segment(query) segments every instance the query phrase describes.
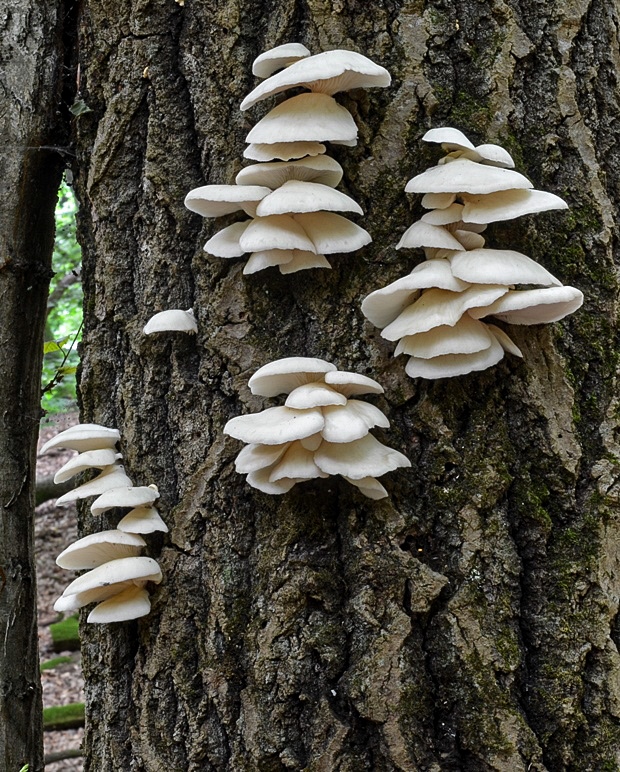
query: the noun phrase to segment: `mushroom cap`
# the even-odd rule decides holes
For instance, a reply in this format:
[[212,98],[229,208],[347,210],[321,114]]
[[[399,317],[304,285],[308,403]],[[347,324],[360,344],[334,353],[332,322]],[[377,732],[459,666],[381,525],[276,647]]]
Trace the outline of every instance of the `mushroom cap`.
[[314,455],[314,460],[318,467],[327,474],[334,475],[338,474],[353,479],[361,479],[367,477],[378,477],[399,467],[410,467],[411,463],[403,454],[384,445],[371,434],[351,442],[339,443],[323,442]]
[[346,405],[347,399],[344,395],[326,385],[324,382],[313,382],[296,387],[290,392],[284,404],[288,407],[296,409],[303,409],[333,405]]
[[324,377],[325,383],[348,398],[352,396],[370,393],[375,394],[383,394],[385,389],[375,380],[367,376],[360,374],[346,371],[334,370],[326,373]]
[[323,429],[324,421],[320,409],[297,410],[284,406],[271,407],[259,413],[242,415],[230,419],[223,429],[224,433],[244,442],[254,444],[277,445],[307,437]]
[[344,50],[333,50],[324,52],[296,61],[284,70],[273,75],[255,88],[241,103],[241,110],[245,110],[263,99],[293,87],[306,87],[312,91],[331,95],[340,91],[361,88],[390,86],[391,78],[386,69],[376,64],[366,57],[356,52]]
[[484,247],[485,243],[485,239],[480,235],[478,233],[467,230],[455,229],[454,234],[455,238],[459,241],[466,251],[467,250],[480,249]]
[[247,483],[253,487],[265,493],[273,495],[281,495],[289,491],[299,480],[295,479],[285,478],[275,481],[270,481],[269,479],[272,469],[269,467],[248,474],[246,478]]
[[474,285],[459,293],[447,291],[442,289],[428,289],[411,305],[404,309],[402,313],[382,331],[382,337],[394,341],[406,336],[426,331],[441,325],[454,326],[467,309],[487,306],[508,292],[508,288],[504,286],[492,285]]
[[359,489],[363,495],[374,500],[379,500],[388,496],[386,489],[373,477],[367,477],[357,480],[344,476],[345,480]]
[[428,359],[420,359],[412,356],[408,361],[404,371],[411,377],[421,377],[427,379],[436,379],[461,375],[476,371],[481,371],[498,363],[504,357],[504,349],[493,335],[491,346],[478,352],[467,354],[448,354]]
[[186,311],[178,309],[171,309],[162,311],[157,313],[148,321],[143,330],[146,335],[160,332],[180,331],[192,334],[197,333],[197,326],[195,316],[191,308]]
[[450,259],[453,275],[463,281],[475,284],[504,284],[508,285],[523,284],[537,284],[545,286],[561,286],[561,282],[542,266],[527,256],[512,250],[480,249],[473,249],[468,251],[456,254]]
[[186,208],[205,217],[217,217],[229,214],[243,209],[247,214],[253,215],[257,204],[263,198],[271,193],[271,188],[255,185],[241,185],[213,184],[204,186],[191,190],[187,195],[184,201]]
[[322,411],[325,423],[321,433],[325,441],[333,443],[347,443],[362,438],[375,426],[389,428],[389,421],[381,411],[373,405],[359,400],[350,399],[343,405],[325,406]]
[[120,486],[131,485],[131,480],[125,473],[124,467],[121,465],[114,464],[104,468],[100,474],[58,498],[56,502],[57,506],[92,496],[98,496],[106,491]]
[[167,533],[169,530],[156,508],[148,505],[143,505],[133,509],[119,521],[117,526],[118,530],[130,533],[136,533],[140,534],[158,531]]
[[481,158],[480,162],[487,164],[499,166],[506,168],[514,168],[515,164],[511,155],[502,147],[496,144],[489,143],[485,143],[475,147],[475,153]]
[[444,209],[450,206],[456,200],[456,193],[426,193],[421,200],[421,204],[424,208],[431,209]]
[[457,129],[450,127],[439,127],[428,131],[422,136],[422,141],[441,144],[443,149],[448,151],[457,150],[475,150],[474,146],[464,133]]
[[463,205],[455,202],[446,208],[434,209],[426,213],[422,216],[421,221],[427,223],[440,226],[452,224],[462,220]]
[[493,342],[492,335],[485,324],[465,313],[454,326],[442,325],[431,329],[427,331],[403,337],[399,341],[394,354],[396,356],[402,353],[422,359],[428,359],[449,354],[472,354],[489,348]]
[[466,195],[462,197],[464,205],[462,218],[465,222],[483,224],[499,221],[505,221],[529,214],[552,210],[568,209],[567,203],[557,195],[545,191],[516,189],[502,191],[489,195]]
[[76,425],[57,434],[43,445],[39,452],[42,454],[53,448],[66,448],[76,450],[80,452],[105,448],[113,448],[120,439],[120,434],[118,430],[105,427],[97,424],[87,423]]
[[57,471],[54,477],[54,483],[59,484],[88,469],[93,468],[103,469],[107,466],[112,465],[118,460],[122,458],[121,454],[116,452],[114,448],[102,448],[83,452],[72,458]]
[[507,292],[504,297],[483,308],[472,308],[470,312],[474,318],[481,318],[492,315],[507,323],[521,325],[530,325],[555,322],[578,309],[583,304],[583,292],[571,286],[560,286],[526,290],[516,290]]
[[493,324],[487,323],[487,329],[492,333],[504,350],[523,359],[523,354],[519,348],[503,330]]
[[327,260],[324,255],[314,254],[297,250],[293,250],[293,259],[285,263],[279,265],[280,274],[288,274],[312,268],[322,268],[331,269],[331,265]]
[[254,61],[252,67],[252,73],[256,76],[262,78],[266,78],[281,69],[300,59],[310,56],[311,52],[304,46],[298,43],[286,43],[273,48],[259,55]]
[[[251,253],[249,258],[243,270],[244,275],[249,275],[270,267],[282,266],[286,266],[293,262],[297,265],[306,258],[304,266],[310,267],[316,258],[323,258],[317,262],[323,267],[323,261],[327,262],[323,256],[318,256],[311,252],[293,249],[270,249]],[[295,270],[301,269],[298,267]]]
[[126,533],[116,529],[97,532],[82,538],[70,545],[57,557],[56,562],[60,567],[70,570],[92,569],[111,560],[138,555],[146,543],[141,536],[131,533]]
[[267,397],[272,397],[282,393],[289,393],[298,386],[318,380],[317,376],[337,369],[334,365],[322,359],[305,357],[288,357],[273,361],[263,366],[252,375],[248,383],[252,394]]
[[100,495],[91,506],[91,513],[96,516],[114,508],[133,508],[151,504],[160,496],[156,485],[150,485],[148,486],[121,486],[110,489]]
[[325,254],[344,253],[358,250],[372,241],[371,237],[364,229],[342,216],[331,212],[309,212],[293,215],[295,221],[300,225],[311,240],[317,254]]
[[77,596],[78,608],[89,603],[104,600],[127,588],[122,585],[129,583],[142,585],[148,581],[152,581],[158,584],[162,581],[162,574],[158,564],[154,559],[143,556],[133,556],[109,561],[91,570],[77,578],[67,586],[60,599],[70,599],[69,596]]
[[445,259],[426,260],[417,266],[409,275],[402,277],[394,282],[369,294],[363,301],[361,307],[363,313],[375,326],[382,328],[395,320],[406,307],[416,300],[422,289],[437,288],[451,291],[456,293],[464,291],[469,285],[454,277],[450,262]]
[[106,623],[126,621],[139,618],[149,613],[151,608],[149,593],[144,589],[134,585],[130,585],[122,591],[99,603],[90,613],[87,618],[87,623]]
[[[352,141],[356,140],[358,135],[357,125],[348,110],[340,105],[329,95],[318,93],[304,93],[286,100],[275,107],[256,124],[247,135],[245,142],[255,144],[266,144],[299,142]],[[250,186],[238,186],[244,188]]]
[[273,466],[287,449],[289,447],[289,443],[278,445],[268,445],[252,443],[247,445],[240,451],[235,460],[235,468],[238,473],[245,474],[258,471]]
[[432,248],[459,251],[464,249],[461,243],[446,229],[438,225],[431,224],[421,220],[413,223],[403,234],[400,240],[396,246],[396,249],[407,248]]
[[513,170],[480,164],[470,160],[460,158],[449,163],[435,166],[416,176],[407,183],[405,191],[411,193],[458,193],[487,194],[512,189],[524,189],[533,187],[532,183],[524,176]]
[[245,221],[234,223],[217,232],[214,236],[207,241],[204,247],[204,251],[215,256],[223,258],[233,258],[242,256],[246,251],[240,245],[240,240],[247,228],[254,220],[245,220]]
[[277,159],[284,161],[289,161],[293,159],[300,159],[306,156],[316,156],[325,153],[326,148],[323,144],[313,141],[300,141],[298,142],[256,143],[250,143],[243,153],[243,156],[248,159],[263,162],[271,161]]
[[282,214],[259,217],[252,220],[246,228],[239,240],[239,246],[245,252],[262,252],[272,250],[290,250],[294,249],[316,253],[317,251],[313,242],[302,226],[292,215]]
[[306,448],[299,442],[292,442],[281,457],[272,467],[269,476],[269,482],[277,482],[284,479],[292,479],[300,481],[328,476],[318,468],[314,461],[314,453]]
[[265,186],[273,190],[290,180],[320,183],[334,188],[341,181],[343,174],[342,168],[336,160],[326,155],[317,155],[290,161],[279,161],[255,164],[244,168],[238,174],[236,178],[236,185],[252,185]]
[[351,198],[345,194],[321,183],[289,180],[264,198],[257,207],[256,214],[261,217],[265,216],[292,213],[302,213],[324,211],[342,211],[363,214],[361,207]]

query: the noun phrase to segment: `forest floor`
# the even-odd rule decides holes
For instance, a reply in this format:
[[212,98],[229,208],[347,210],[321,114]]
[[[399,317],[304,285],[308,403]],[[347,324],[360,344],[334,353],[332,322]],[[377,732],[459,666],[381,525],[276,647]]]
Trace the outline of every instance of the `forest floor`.
[[[37,569],[38,597],[38,629],[40,660],[44,663],[62,655],[70,657],[71,661],[41,672],[44,708],[64,705],[84,701],[83,684],[79,652],[54,652],[49,625],[62,617],[53,608],[53,604],[70,581],[74,578],[74,574],[58,567],[55,562],[56,557],[77,537],[77,518],[75,505],[57,508],[53,499],[36,507],[35,542]],[[45,754],[80,748],[84,729],[44,732]],[[42,425],[39,446],[59,432],[79,422],[77,413],[49,416]],[[53,451],[37,457],[37,478],[51,475],[75,453],[69,451]],[[46,764],[46,770],[53,772],[81,772],[83,768],[82,758],[73,758]]]

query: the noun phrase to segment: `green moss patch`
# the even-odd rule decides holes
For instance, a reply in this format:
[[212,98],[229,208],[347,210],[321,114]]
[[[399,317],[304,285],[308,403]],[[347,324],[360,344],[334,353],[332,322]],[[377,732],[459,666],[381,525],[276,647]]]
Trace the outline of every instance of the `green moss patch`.
[[80,649],[79,629],[79,623],[78,616],[74,615],[54,624],[50,625],[50,630],[52,637],[54,651],[58,652],[65,651],[74,651]]
[[84,726],[85,715],[84,708],[84,703],[74,703],[68,705],[44,708],[43,713],[43,725],[44,731],[49,731],[76,728]]

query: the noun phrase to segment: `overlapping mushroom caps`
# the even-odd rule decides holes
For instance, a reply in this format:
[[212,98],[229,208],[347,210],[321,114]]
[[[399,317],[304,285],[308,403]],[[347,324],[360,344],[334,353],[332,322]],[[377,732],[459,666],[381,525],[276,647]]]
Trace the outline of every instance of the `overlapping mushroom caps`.
[[336,92],[357,88],[389,85],[390,77],[387,71],[364,56],[351,51],[335,50],[311,56],[306,48],[297,44],[285,44],[261,55],[254,61],[253,74],[266,78],[241,104],[242,111],[268,97],[292,88],[307,88],[310,92],[298,94],[278,104],[248,133],[245,156],[260,163],[245,168],[238,174],[234,185],[206,185],[191,191],[184,201],[190,210],[208,218],[243,210],[250,219],[232,224],[219,232],[205,244],[205,251],[218,257],[231,258],[250,254],[243,273],[250,274],[276,265],[283,274],[310,268],[331,268],[326,255],[354,251],[371,242],[370,234],[340,213],[364,214],[358,204],[348,196],[334,189],[342,179],[342,169],[336,161],[325,155],[326,143],[356,145],[358,129],[351,114],[332,97]]
[[301,357],[290,357],[272,362],[259,369],[250,379],[249,385],[253,394],[270,397],[282,394],[288,395],[284,405],[267,409],[259,413],[235,417],[226,424],[223,432],[248,444],[238,455],[235,463],[238,473],[247,474],[247,483],[265,493],[282,494],[290,490],[297,482],[339,474],[370,498],[379,500],[388,494],[376,478],[399,467],[410,467],[410,462],[403,454],[384,445],[368,432],[375,426],[387,428],[390,422],[377,407],[355,398],[362,394],[379,394],[384,391],[377,382],[367,376],[338,370],[333,364],[320,359]]
[[368,295],[362,303],[362,311],[373,324],[383,329],[382,336],[398,343],[394,356],[404,353],[410,356],[405,370],[411,377],[436,378],[449,377],[486,369],[500,361],[507,351],[519,357],[523,354],[505,332],[495,325],[481,321],[484,317],[494,317],[510,324],[535,324],[557,321],[580,307],[584,295],[576,288],[565,286],[544,268],[527,256],[512,250],[487,248],[482,233],[489,223],[547,210],[567,208],[565,202],[554,194],[533,189],[532,183],[513,169],[513,160],[502,147],[490,144],[474,146],[463,133],[451,127],[428,131],[422,139],[440,143],[447,154],[437,165],[411,179],[404,190],[423,194],[422,205],[429,211],[406,230],[396,248],[422,248],[427,259],[408,275]]
[[63,551],[57,560],[58,565],[69,570],[90,569],[69,585],[54,606],[57,611],[71,611],[93,602],[98,604],[90,613],[87,621],[97,623],[120,621],[137,618],[150,612],[150,599],[145,587],[148,581],[159,583],[163,577],[155,560],[139,555],[146,543],[140,534],[169,530],[152,504],[159,496],[156,486],[135,487],[119,462],[121,458],[115,447],[120,438],[119,431],[95,424],[79,424],[56,435],[41,448],[42,453],[55,448],[66,448],[78,451],[78,455],[68,461],[56,474],[54,479],[57,484],[89,469],[99,470],[99,474],[58,499],[60,504],[92,496],[98,496],[90,510],[96,516],[116,507],[132,510],[119,521],[116,529],[106,530],[81,538]]

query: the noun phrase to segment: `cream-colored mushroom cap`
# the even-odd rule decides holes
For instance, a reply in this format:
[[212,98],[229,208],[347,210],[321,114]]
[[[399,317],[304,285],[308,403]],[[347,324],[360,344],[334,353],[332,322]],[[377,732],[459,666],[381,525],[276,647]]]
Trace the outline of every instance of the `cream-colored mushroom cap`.
[[447,151],[460,150],[475,150],[474,146],[464,133],[457,129],[449,127],[439,127],[428,131],[422,136],[422,141],[433,143],[441,144],[443,149]]
[[54,477],[54,483],[59,484],[88,469],[93,468],[102,469],[107,466],[112,465],[118,460],[122,458],[121,454],[116,452],[114,448],[103,448],[101,449],[86,451],[72,458],[57,471]]
[[228,421],[223,430],[224,433],[244,442],[254,444],[276,445],[304,438],[316,433],[323,428],[324,420],[320,409],[298,410],[292,409],[285,406],[279,406],[266,409],[261,412],[234,417]]
[[243,475],[273,466],[291,444],[287,443],[276,445],[267,445],[252,443],[247,445],[240,451],[235,460],[235,470]]
[[317,156],[326,152],[325,144],[313,141],[299,141],[297,142],[255,143],[250,143],[243,153],[243,156],[248,159],[263,162],[267,162],[276,159],[284,161],[289,161],[295,159],[300,159],[306,156]]
[[57,499],[56,504],[58,506],[81,499],[93,496],[98,496],[111,489],[121,486],[129,486],[132,484],[130,479],[125,473],[124,466],[115,464],[104,468],[99,475],[74,489],[66,493]]
[[[288,143],[297,142],[356,141],[358,133],[357,126],[350,113],[330,96],[324,94],[304,93],[286,100],[274,108],[256,124],[246,137],[246,143],[259,144]],[[238,186],[244,188],[250,186]]]
[[332,50],[302,59],[292,64],[284,70],[272,76],[256,87],[241,103],[241,110],[245,110],[265,98],[293,87],[306,87],[312,91],[331,95],[338,92],[358,88],[383,87],[390,86],[391,78],[387,70],[364,56],[353,51],[341,50]]
[[147,544],[141,536],[131,533],[124,533],[120,530],[114,529],[96,532],[80,539],[69,546],[57,557],[56,562],[60,567],[71,570],[91,569],[111,560],[138,555]]
[[331,266],[323,255],[318,255],[308,251],[293,249],[271,249],[252,253],[243,269],[243,275],[249,275],[270,267],[278,267],[282,274],[293,273],[297,271],[313,268],[324,268],[331,269]]
[[90,613],[87,618],[87,623],[109,623],[126,621],[139,618],[149,613],[151,608],[149,593],[143,588],[132,585],[98,604]]
[[303,229],[313,244],[317,254],[324,254],[345,253],[358,250],[372,241],[371,236],[364,229],[342,216],[332,212],[309,212],[292,215],[294,219]]
[[489,315],[493,315],[509,324],[530,325],[555,322],[577,310],[583,304],[583,292],[571,286],[562,286],[528,290],[506,292],[505,299],[501,298],[484,308],[472,308],[470,314],[476,318],[481,318]]
[[318,268],[331,269],[331,266],[324,255],[315,254],[298,250],[293,250],[293,256],[291,260],[280,264],[278,267],[281,274],[288,274],[312,268]]
[[561,282],[542,266],[527,256],[513,250],[487,249],[473,249],[468,251],[456,254],[450,259],[453,275],[465,282],[481,284],[504,284],[508,285],[523,284],[539,284],[545,286],[561,286]]
[[246,230],[253,220],[247,220],[240,222],[231,224],[220,231],[207,241],[204,247],[204,251],[215,256],[223,258],[232,258],[241,256],[247,251],[240,246],[240,240]]
[[262,78],[266,78],[281,69],[288,66],[294,62],[311,55],[311,53],[304,45],[297,43],[286,43],[273,48],[259,55],[254,61],[252,67],[252,73],[256,76]]
[[342,211],[363,214],[361,207],[351,198],[345,194],[329,186],[314,182],[309,182],[294,180],[289,180],[264,198],[257,207],[256,214],[261,217],[272,215],[326,211]]
[[[142,585],[149,581],[160,583],[163,577],[158,564],[154,559],[143,556],[133,556],[106,562],[82,575],[69,584],[59,600],[79,603],[72,608],[78,608],[89,603],[103,600],[125,589],[125,585],[130,583]],[[53,607],[57,610],[67,610],[58,607],[59,602]],[[71,600],[75,595],[75,601]]]
[[399,467],[411,467],[411,462],[403,454],[382,444],[372,434],[368,434],[362,438],[352,442],[340,443],[323,442],[314,455],[315,462],[320,469],[326,473],[332,475],[339,474],[352,479],[361,479],[369,476],[374,477],[380,476]]
[[156,485],[150,485],[148,486],[126,486],[118,487],[108,490],[96,499],[91,506],[91,513],[96,516],[114,508],[133,508],[151,504],[160,496]]
[[308,450],[299,442],[293,442],[277,462],[273,466],[270,471],[269,478],[269,482],[278,482],[279,480],[292,479],[299,481],[326,477],[327,475],[318,468],[314,461],[314,453]]
[[454,326],[444,325],[438,326],[424,332],[406,336],[400,339],[394,353],[394,357],[403,353],[417,358],[428,359],[449,354],[472,354],[489,348],[493,342],[493,336],[486,325],[465,313]]
[[532,188],[533,184],[525,177],[516,171],[492,166],[479,164],[467,159],[457,159],[451,163],[435,166],[416,176],[407,183],[405,191],[411,193],[458,193],[487,194],[512,189],[523,189]]
[[255,212],[257,203],[267,195],[271,193],[271,188],[255,185],[222,185],[206,185],[190,191],[187,195],[184,202],[188,209],[199,214],[204,217],[217,217],[225,215],[241,210],[252,216]]
[[186,311],[178,309],[171,309],[162,311],[157,313],[148,321],[143,330],[144,334],[151,334],[161,332],[173,332],[178,331],[193,334],[197,333],[197,325],[193,310],[191,308]]
[[250,222],[239,239],[239,246],[245,252],[261,252],[269,250],[291,250],[295,249],[315,253],[317,252],[315,245],[300,223],[292,215],[286,214],[257,217]]
[[251,486],[265,493],[272,495],[281,495],[289,491],[300,480],[296,479],[285,478],[275,481],[270,481],[271,468],[268,467],[254,472],[249,473],[246,478],[247,483]]
[[367,376],[352,372],[335,370],[326,373],[324,377],[325,383],[329,385],[336,390],[348,398],[352,396],[370,393],[375,394],[380,394],[384,393],[383,387],[375,380]]
[[318,380],[316,376],[337,370],[336,366],[322,359],[305,357],[288,357],[273,361],[263,366],[252,375],[248,383],[252,394],[268,397],[272,397],[282,393],[289,393],[299,386]]
[[379,500],[388,496],[388,493],[381,483],[373,477],[366,477],[356,480],[343,475],[345,480],[359,489],[362,494],[371,499],[375,500]]
[[148,505],[143,505],[133,509],[119,521],[117,526],[118,530],[130,533],[151,533],[156,531],[167,532],[169,530],[156,508]]
[[517,189],[498,192],[491,195],[481,195],[475,196],[468,194],[462,195],[463,205],[462,219],[466,222],[482,224],[513,219],[529,214],[552,210],[560,210],[569,208],[566,202],[558,196],[547,191]]
[[453,224],[462,220],[463,205],[456,202],[445,208],[435,209],[422,215],[421,221],[427,223],[440,226]]
[[349,399],[345,405],[324,407],[322,411],[325,423],[321,432],[322,436],[327,442],[338,443],[347,443],[364,437],[373,427],[378,426],[385,428],[389,428],[389,421],[381,411],[373,405],[360,400]]
[[412,224],[403,234],[400,240],[396,246],[396,249],[407,248],[432,248],[459,251],[464,249],[463,245],[445,228],[420,220]]
[[42,454],[53,448],[67,448],[81,452],[95,449],[112,448],[120,440],[120,434],[118,430],[90,423],[76,425],[59,433],[44,444],[39,452]]
[[411,357],[405,368],[406,373],[411,377],[421,377],[427,379],[437,379],[462,375],[472,372],[484,370],[498,363],[504,357],[504,349],[493,336],[491,346],[478,352],[467,354],[448,354],[429,359]]
[[342,394],[326,385],[324,382],[312,382],[297,387],[290,392],[286,400],[285,405],[290,408],[301,409],[320,407],[331,405],[345,405],[348,399]]
[[239,172],[236,178],[236,185],[252,185],[265,186],[273,190],[290,180],[320,183],[334,188],[341,181],[343,174],[342,168],[336,160],[327,155],[317,155],[290,161],[279,161],[256,164],[246,167]]

